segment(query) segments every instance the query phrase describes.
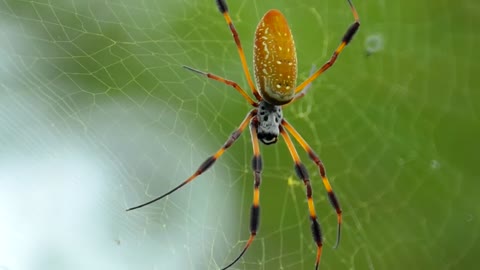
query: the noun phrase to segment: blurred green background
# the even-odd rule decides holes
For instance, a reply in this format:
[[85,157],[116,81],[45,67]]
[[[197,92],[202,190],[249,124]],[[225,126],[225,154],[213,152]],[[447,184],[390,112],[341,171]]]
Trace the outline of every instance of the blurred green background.
[[[123,210],[166,191],[184,179],[226,140],[250,107],[233,89],[181,69],[184,64],[234,80],[248,90],[232,37],[213,0],[77,1],[3,0],[0,7],[0,269],[219,269],[237,256],[248,237],[249,211],[252,196],[251,149],[248,132],[218,161],[213,169],[179,192],[151,207],[127,213]],[[312,178],[316,207],[326,240],[320,269],[477,269],[480,249],[480,184],[477,167],[480,135],[479,50],[480,3],[476,1],[354,1],[361,19],[362,27],[332,69],[319,78],[305,98],[285,110],[284,114],[324,160],[333,186],[344,211],[343,239],[339,248],[334,250],[336,216],[328,202],[315,165],[301,152]],[[316,252],[310,233],[307,207],[303,185],[295,179],[292,161],[282,140],[276,145],[262,148],[264,171],[261,189],[261,225],[258,237],[245,257],[231,269],[312,269]],[[321,66],[333,52],[353,18],[345,0],[264,1],[227,1],[250,65],[252,60],[253,32],[262,15],[271,8],[280,9],[288,19],[296,42],[300,82],[306,78],[312,65]]]

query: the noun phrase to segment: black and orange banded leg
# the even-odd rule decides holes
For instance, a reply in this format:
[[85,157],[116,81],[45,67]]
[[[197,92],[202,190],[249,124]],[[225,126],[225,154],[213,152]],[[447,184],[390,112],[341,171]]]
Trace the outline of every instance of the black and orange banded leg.
[[227,85],[229,85],[236,89],[252,106],[257,107],[258,103],[255,102],[236,82],[222,78],[222,77],[215,75],[211,73],[204,72],[194,68],[188,66],[184,66],[182,67],[188,70],[202,75],[206,77],[223,83]]
[[317,246],[317,252],[315,266],[317,270],[319,265],[323,246],[321,228],[318,222],[313,199],[312,194],[312,190],[310,181],[308,173],[304,165],[301,161],[299,156],[288,134],[280,124],[280,132],[286,143],[289,151],[294,161],[295,165],[295,171],[298,177],[303,181],[306,188],[306,192],[309,212],[311,221],[311,229],[313,238]]
[[289,132],[290,132],[295,139],[302,147],[308,154],[311,160],[318,166],[320,174],[322,178],[322,181],[327,192],[329,200],[332,206],[335,210],[337,214],[337,236],[336,243],[334,247],[335,248],[339,246],[341,235],[342,211],[339,202],[331,186],[327,177],[325,168],[322,162],[319,157],[308,144],[298,132],[283,118],[281,125]]
[[228,7],[225,0],[216,0],[217,5],[219,10],[223,15],[228,25],[233,36],[242,65],[243,69],[249,85],[252,90],[252,92],[258,101],[261,101],[262,99],[256,88],[249,71],[245,56],[238,34],[229,14]]
[[233,132],[229,138],[219,150],[214,154],[205,160],[199,167],[194,174],[193,174],[179,185],[166,193],[158,197],[140,205],[133,207],[127,209],[126,211],[134,210],[145,206],[155,202],[169,195],[182,187],[192,181],[198,176],[210,168],[219,157],[237,140],[252,118],[257,114],[257,110],[253,108],[247,115],[236,130]]
[[295,93],[298,93],[313,81],[319,76],[331,67],[335,62],[338,56],[349,43],[359,28],[360,24],[358,14],[354,6],[351,1],[352,0],[347,0],[354,17],[355,22],[348,28],[342,39],[342,41],[335,51],[331,57],[325,64],[302,83],[295,88]]
[[259,223],[260,205],[260,198],[259,187],[261,183],[262,160],[259,145],[259,141],[257,135],[257,131],[258,121],[255,117],[251,122],[250,129],[251,139],[253,147],[252,169],[254,176],[254,184],[253,201],[251,209],[250,224],[250,236],[241,253],[237,257],[237,258],[228,265],[221,270],[227,269],[237,262],[243,255],[247,250],[253,241],[256,235],[258,228]]
[[[290,104],[300,99],[306,95],[310,89],[312,85],[312,83],[311,83],[307,85],[300,91],[301,92],[296,93],[293,100],[288,103],[289,104]],[[313,75],[315,73],[316,69],[316,65],[312,65],[309,75],[309,77]]]

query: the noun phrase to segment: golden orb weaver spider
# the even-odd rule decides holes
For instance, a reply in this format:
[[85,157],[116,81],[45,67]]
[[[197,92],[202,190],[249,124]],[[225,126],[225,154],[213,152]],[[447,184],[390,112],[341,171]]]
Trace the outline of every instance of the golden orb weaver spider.
[[331,204],[337,213],[337,239],[334,247],[338,246],[340,240],[342,219],[342,212],[340,206],[327,177],[325,168],[318,156],[296,130],[283,118],[282,107],[303,97],[306,93],[309,85],[319,76],[334,64],[338,56],[353,37],[360,25],[358,13],[350,0],[347,0],[354,17],[355,22],[347,29],[340,44],[336,49],[331,57],[324,65],[314,72],[302,83],[295,87],[297,75],[297,60],[293,37],[285,17],[280,11],[274,9],[267,12],[260,21],[255,31],[254,48],[254,72],[256,84],[260,91],[259,92],[251,78],[239,37],[231,19],[225,0],[216,0],[219,11],[223,14],[233,36],[246,78],[254,96],[258,102],[255,101],[236,83],[213,74],[205,72],[187,66],[183,68],[231,86],[237,90],[254,108],[250,110],[245,118],[220,149],[204,161],[192,175],[176,187],[161,196],[140,205],[127,209],[127,211],[137,209],[157,201],[176,191],[210,168],[214,163],[239,137],[245,128],[250,124],[250,132],[253,149],[252,167],[254,175],[254,190],[250,218],[250,236],[241,253],[228,265],[221,270],[228,269],[240,259],[254,240],[258,229],[260,208],[259,203],[260,196],[259,189],[261,181],[262,162],[259,145],[259,141],[267,145],[276,143],[278,135],[282,136],[294,161],[295,172],[305,185],[313,239],[317,247],[315,269],[318,269],[322,250],[322,236],[320,226],[317,220],[312,194],[312,190],[308,173],[300,158],[287,130],[308,154],[310,158],[318,167]]

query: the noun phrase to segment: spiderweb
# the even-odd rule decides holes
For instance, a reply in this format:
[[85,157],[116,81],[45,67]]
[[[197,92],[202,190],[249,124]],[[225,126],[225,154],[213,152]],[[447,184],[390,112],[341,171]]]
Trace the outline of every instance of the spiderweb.
[[[219,269],[237,256],[248,237],[249,211],[252,196],[251,147],[247,131],[213,168],[180,191],[151,206],[128,213],[123,210],[165,192],[190,175],[206,157],[219,148],[248,111],[248,105],[233,89],[182,70],[183,64],[223,76],[247,87],[231,35],[213,1],[37,1],[5,0],[0,2],[0,185],[0,269]],[[480,229],[477,164],[480,132],[478,65],[480,37],[477,32],[479,5],[476,1],[382,1],[355,1],[363,26],[334,67],[314,83],[307,97],[285,109],[285,115],[322,157],[345,214],[341,247],[334,251],[336,217],[329,205],[315,166],[301,153],[312,179],[316,206],[325,240],[321,269],[475,269]],[[282,141],[272,147],[262,147],[264,170],[261,191],[261,224],[258,236],[248,253],[231,269],[312,269],[316,250],[310,235],[307,207],[303,186],[295,177],[289,153]],[[296,42],[301,81],[306,78],[312,64],[319,66],[329,57],[353,18],[345,1],[229,1],[232,18],[239,32],[248,60],[252,54],[252,36],[258,20],[270,8],[280,9],[289,20]]]

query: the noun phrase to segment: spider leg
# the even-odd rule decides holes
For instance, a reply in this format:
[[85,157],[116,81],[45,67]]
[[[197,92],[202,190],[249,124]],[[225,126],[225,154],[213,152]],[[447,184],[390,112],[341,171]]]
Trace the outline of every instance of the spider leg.
[[[306,85],[302,90],[295,95],[293,100],[289,103],[291,103],[303,97],[307,94],[310,89],[312,85],[312,83]],[[313,64],[310,71],[309,77],[313,75],[315,73],[316,69],[316,66],[317,65]]]
[[354,35],[357,31],[360,25],[358,13],[350,0],[348,0],[350,7],[354,17],[355,21],[347,30],[340,44],[334,52],[330,59],[319,69],[295,89],[295,93],[298,93],[307,86],[319,76],[324,72],[330,68],[335,62],[338,56],[343,50],[348,43],[350,42]]
[[231,86],[237,90],[252,106],[256,107],[259,105],[254,101],[253,101],[251,97],[235,82],[230,80],[225,79],[219,76],[215,75],[211,73],[204,72],[194,68],[186,66],[182,67],[190,71],[197,73],[206,77],[223,83]]
[[280,132],[286,143],[289,151],[295,163],[295,171],[298,177],[303,181],[306,188],[306,192],[311,223],[311,229],[313,238],[317,246],[317,252],[315,265],[315,269],[317,270],[319,265],[321,256],[323,243],[322,242],[322,237],[321,228],[318,222],[313,200],[312,194],[312,190],[310,181],[308,173],[304,165],[301,161],[299,156],[288,134],[280,124]]
[[226,270],[238,261],[243,255],[247,250],[253,241],[256,235],[259,223],[259,217],[260,209],[259,200],[260,198],[259,187],[261,183],[262,159],[260,154],[259,141],[257,135],[257,131],[258,121],[255,117],[251,122],[250,129],[251,139],[253,147],[253,153],[252,166],[254,177],[254,184],[253,201],[251,209],[250,226],[250,236],[241,253],[228,265],[221,270]]
[[308,144],[296,130],[283,118],[281,125],[289,132],[290,132],[295,139],[302,147],[308,154],[311,160],[318,166],[320,173],[324,186],[327,191],[329,200],[331,204],[335,209],[337,214],[337,239],[334,248],[338,247],[340,241],[341,235],[342,211],[339,202],[336,197],[326,175],[326,171],[323,163],[318,156]]
[[261,101],[262,99],[255,86],[254,82],[253,82],[247,65],[245,56],[239,37],[238,33],[233,23],[229,14],[228,7],[225,0],[216,0],[217,5],[219,10],[223,15],[228,25],[233,36],[242,65],[243,69],[249,85],[254,95],[258,101]]
[[[312,85],[312,83],[310,83],[304,87],[300,92],[295,94],[294,98],[288,103],[284,105],[283,104],[283,108],[291,104],[297,100],[303,97],[307,94],[310,89]],[[316,65],[314,64],[313,64],[310,71],[309,77],[313,75],[315,73],[316,69]]]
[[204,161],[199,167],[194,174],[193,174],[179,185],[166,193],[160,196],[140,205],[133,207],[127,209],[126,211],[129,211],[140,208],[155,202],[169,195],[182,187],[192,181],[198,176],[210,168],[219,157],[237,140],[252,118],[257,114],[257,110],[253,108],[247,115],[236,130],[235,130],[224,144],[218,151]]

